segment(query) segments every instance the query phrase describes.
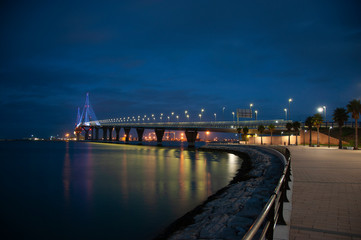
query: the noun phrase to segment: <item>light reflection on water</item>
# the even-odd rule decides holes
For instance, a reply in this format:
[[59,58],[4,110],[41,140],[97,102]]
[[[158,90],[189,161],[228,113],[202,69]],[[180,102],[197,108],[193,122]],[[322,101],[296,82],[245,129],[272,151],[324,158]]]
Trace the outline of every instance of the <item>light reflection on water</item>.
[[[12,175],[7,172],[1,171],[3,179],[7,179],[4,189],[12,193],[5,201],[14,211],[4,211],[4,218],[8,218],[9,231],[15,226],[18,232],[23,231],[28,238],[42,238],[46,236],[52,239],[149,239],[170,223],[204,201],[207,197],[226,185],[234,176],[241,163],[237,157],[231,154],[182,150],[182,148],[163,148],[147,146],[139,146],[97,143],[48,143],[19,143],[15,146],[0,144],[0,150],[12,148],[28,148],[31,153],[24,154],[20,151],[13,153],[5,154],[5,167],[14,168],[18,171]],[[13,199],[21,199],[27,199],[21,202],[21,207],[11,205]],[[30,216],[25,218],[16,209],[24,209]],[[11,185],[11,179],[17,175],[17,185]],[[14,188],[22,188],[22,192],[14,191]],[[40,220],[33,223],[34,216]],[[35,181],[39,176],[42,181]],[[31,184],[24,182],[30,179]]]

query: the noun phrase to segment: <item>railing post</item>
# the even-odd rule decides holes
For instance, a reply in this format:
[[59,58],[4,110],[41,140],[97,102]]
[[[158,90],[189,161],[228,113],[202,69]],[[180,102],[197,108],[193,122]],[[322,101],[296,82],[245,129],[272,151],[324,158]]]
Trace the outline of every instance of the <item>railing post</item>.
[[270,223],[268,228],[266,234],[265,238],[269,240],[272,240],[273,238],[274,228],[273,230],[274,225],[275,213],[275,208],[276,204],[274,203],[277,201],[274,201],[271,208],[269,214],[268,212],[267,218],[269,222]]

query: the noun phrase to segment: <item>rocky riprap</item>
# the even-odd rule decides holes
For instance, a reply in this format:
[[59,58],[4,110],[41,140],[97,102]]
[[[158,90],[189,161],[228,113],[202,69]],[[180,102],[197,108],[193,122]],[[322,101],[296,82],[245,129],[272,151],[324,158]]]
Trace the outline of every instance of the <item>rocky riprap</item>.
[[180,224],[175,232],[174,225],[172,230],[166,234],[160,235],[155,239],[169,239],[173,240],[194,239],[241,239],[253,223],[261,211],[273,192],[282,174],[284,163],[278,156],[263,148],[252,146],[228,145],[210,145],[202,148],[201,150],[210,151],[220,150],[234,153],[237,152],[248,155],[251,165],[248,173],[244,176],[239,178],[240,182],[235,181],[237,177],[226,187],[215,194],[209,197],[207,201],[203,204],[184,216],[183,218],[188,218],[188,225]]

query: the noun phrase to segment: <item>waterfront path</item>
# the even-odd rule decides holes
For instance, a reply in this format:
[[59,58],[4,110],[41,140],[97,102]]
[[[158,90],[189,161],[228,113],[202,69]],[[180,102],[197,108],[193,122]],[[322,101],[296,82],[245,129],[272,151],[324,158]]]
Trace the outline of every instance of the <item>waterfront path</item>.
[[357,151],[322,148],[314,148],[299,146],[291,146],[290,148],[292,159],[293,187],[292,210],[290,232],[290,239],[361,239],[361,150]]

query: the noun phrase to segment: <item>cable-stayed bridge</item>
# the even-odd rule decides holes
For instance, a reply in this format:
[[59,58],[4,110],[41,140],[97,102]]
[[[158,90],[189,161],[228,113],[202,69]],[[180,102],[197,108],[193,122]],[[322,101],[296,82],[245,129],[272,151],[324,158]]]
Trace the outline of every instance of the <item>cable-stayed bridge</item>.
[[[137,122],[135,121],[127,122],[120,119],[116,119],[98,120],[90,104],[89,98],[89,94],[87,93],[85,102],[82,113],[78,110],[78,116],[75,131],[78,139],[80,139],[81,132],[84,131],[85,140],[119,141],[120,137],[119,133],[122,128],[124,129],[125,137],[125,141],[129,142],[130,131],[132,128],[136,130],[139,142],[142,142],[143,138],[144,129],[153,129],[156,135],[158,144],[161,144],[165,131],[168,130],[184,131],[189,145],[193,147],[198,133],[204,131],[230,133],[236,133],[241,134],[244,127],[247,127],[249,130],[248,134],[255,134],[259,125],[263,125],[266,129],[272,123],[275,127],[275,132],[280,132],[286,130],[285,127],[286,123],[291,121],[286,121],[281,119],[275,120],[262,120],[240,121],[221,121],[177,122]],[[99,130],[102,130],[102,138],[99,134]],[[91,139],[88,137],[91,130]],[[115,132],[115,138],[113,138],[113,132]]]

